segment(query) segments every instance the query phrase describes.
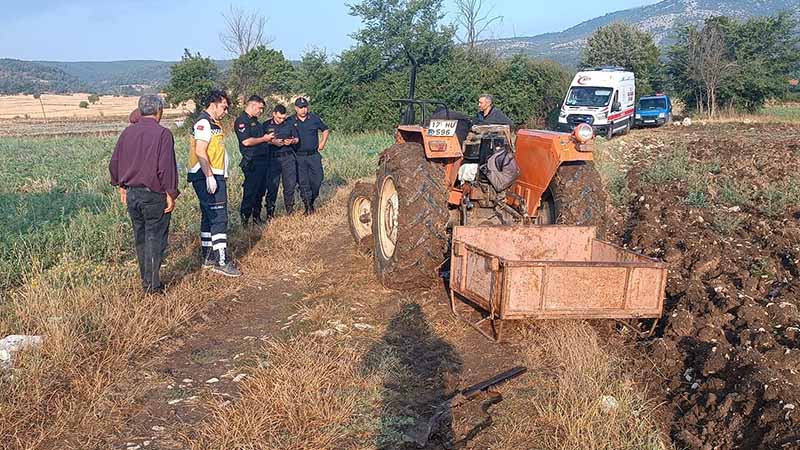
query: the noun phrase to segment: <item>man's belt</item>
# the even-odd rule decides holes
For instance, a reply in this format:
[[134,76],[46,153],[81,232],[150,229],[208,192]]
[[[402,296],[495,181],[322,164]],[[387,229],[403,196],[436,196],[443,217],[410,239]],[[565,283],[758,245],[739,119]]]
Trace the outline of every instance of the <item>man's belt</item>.
[[295,153],[294,150],[284,150],[280,151],[277,151],[273,152],[273,157],[278,157],[287,156]]
[[295,154],[301,156],[310,156],[315,154],[319,152],[316,150],[299,150],[295,152]]

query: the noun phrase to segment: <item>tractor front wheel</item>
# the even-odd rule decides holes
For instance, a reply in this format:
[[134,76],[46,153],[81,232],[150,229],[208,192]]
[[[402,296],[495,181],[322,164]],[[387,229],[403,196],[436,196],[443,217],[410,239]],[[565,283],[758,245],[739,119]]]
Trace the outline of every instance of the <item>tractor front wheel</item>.
[[439,280],[437,271],[446,258],[448,241],[447,226],[449,215],[447,203],[448,191],[445,185],[444,165],[427,160],[422,145],[414,143],[394,144],[383,152],[380,159],[372,205],[372,221],[376,272],[383,286],[394,289],[428,288],[434,286]]
[[360,182],[356,184],[351,192],[348,203],[348,219],[350,231],[359,250],[366,253],[372,250],[374,244],[372,234],[372,214],[371,207],[375,191],[374,184]]

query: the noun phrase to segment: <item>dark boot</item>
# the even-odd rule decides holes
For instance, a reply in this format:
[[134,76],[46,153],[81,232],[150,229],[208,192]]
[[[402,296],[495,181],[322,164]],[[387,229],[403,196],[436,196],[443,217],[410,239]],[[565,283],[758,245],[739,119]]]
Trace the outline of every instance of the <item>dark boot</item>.
[[206,269],[210,269],[212,267],[216,264],[216,252],[213,252],[211,247],[202,247],[202,256],[203,260],[202,264],[202,268]]
[[211,271],[228,277],[238,277],[242,275],[241,271],[238,269],[230,259],[226,258],[226,249],[222,248],[212,253],[216,253],[216,263],[211,267]]
[[244,214],[240,214],[241,219],[243,227],[248,227],[250,222],[250,217]]

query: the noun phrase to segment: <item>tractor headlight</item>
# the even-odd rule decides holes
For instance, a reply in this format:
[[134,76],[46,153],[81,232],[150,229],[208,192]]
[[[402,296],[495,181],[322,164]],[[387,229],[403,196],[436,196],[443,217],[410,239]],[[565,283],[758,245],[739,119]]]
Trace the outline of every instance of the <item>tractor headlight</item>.
[[665,118],[665,113],[661,112],[660,114],[659,112],[658,118]]
[[635,119],[641,119],[641,114],[637,114],[639,113],[635,114]]
[[560,111],[559,117],[564,118],[568,115],[567,114],[566,110],[562,108]]
[[593,128],[589,125],[585,123],[580,123],[582,124],[577,125],[573,133],[574,137],[579,143],[583,144],[589,141],[594,137],[594,133]]

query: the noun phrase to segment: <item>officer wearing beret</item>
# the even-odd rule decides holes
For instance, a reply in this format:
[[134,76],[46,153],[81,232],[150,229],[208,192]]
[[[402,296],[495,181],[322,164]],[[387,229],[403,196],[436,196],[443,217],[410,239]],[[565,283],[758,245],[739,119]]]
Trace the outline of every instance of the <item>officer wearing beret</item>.
[[315,202],[319,194],[324,175],[320,152],[323,151],[328,139],[330,132],[327,126],[318,115],[308,112],[308,101],[300,96],[295,102],[296,114],[290,119],[299,139],[299,143],[295,146],[297,163],[298,179],[305,208],[305,214],[313,214],[315,210]]
[[247,100],[244,110],[234,123],[234,127],[239,144],[239,149],[242,155],[240,166],[244,175],[242,203],[240,209],[240,214],[243,224],[248,225],[250,218],[257,225],[262,224],[261,211],[261,203],[267,189],[267,174],[270,162],[268,144],[275,134],[264,134],[262,126],[257,119],[264,110],[265,102],[261,97],[254,95]]

